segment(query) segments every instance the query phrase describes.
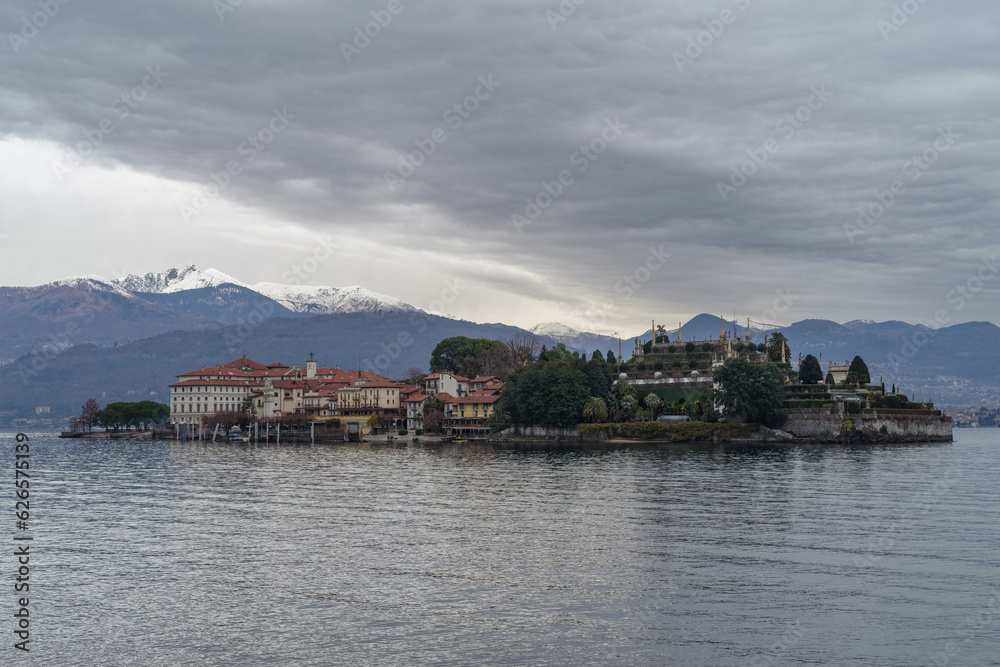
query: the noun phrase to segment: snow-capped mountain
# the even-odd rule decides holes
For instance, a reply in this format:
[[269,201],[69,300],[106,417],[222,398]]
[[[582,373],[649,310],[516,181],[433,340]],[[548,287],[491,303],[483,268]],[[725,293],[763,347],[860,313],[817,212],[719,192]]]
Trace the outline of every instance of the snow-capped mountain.
[[142,276],[133,274],[111,282],[131,293],[173,294],[206,288],[215,288],[228,284],[251,290],[280,304],[292,312],[313,315],[360,312],[404,312],[417,311],[417,308],[394,297],[374,292],[358,285],[340,288],[324,286],[296,285],[262,282],[250,285],[215,269],[200,270],[193,264],[182,269],[172,268],[165,271],[148,273]]
[[565,342],[576,339],[581,336],[581,332],[563,324],[555,322],[548,322],[546,323],[541,323],[531,328],[529,331],[537,336],[547,336],[560,341]]
[[207,287],[216,287],[223,284],[232,284],[242,287],[248,287],[248,285],[226,274],[214,269],[200,270],[193,264],[181,269],[172,268],[161,272],[150,272],[142,276],[131,274],[123,278],[117,279],[111,282],[132,293],[140,292],[147,293],[173,293],[182,291]]
[[589,332],[582,332],[560,323],[552,322],[538,324],[529,331],[541,339],[548,339],[563,344],[570,350],[581,352],[589,356],[595,351],[599,351],[604,355],[605,351],[617,354],[618,346],[618,338]]
[[396,298],[368,290],[360,286],[353,286],[338,288],[324,286],[290,285],[276,283],[260,282],[249,287],[255,291],[274,300],[295,313],[326,314],[361,312],[411,312],[419,309]]
[[127,290],[116,284],[112,281],[107,281],[100,277],[95,275],[87,275],[66,278],[54,281],[48,284],[39,286],[31,289],[42,291],[58,287],[71,288],[88,292],[112,292],[120,296],[128,298],[134,298],[134,296]]

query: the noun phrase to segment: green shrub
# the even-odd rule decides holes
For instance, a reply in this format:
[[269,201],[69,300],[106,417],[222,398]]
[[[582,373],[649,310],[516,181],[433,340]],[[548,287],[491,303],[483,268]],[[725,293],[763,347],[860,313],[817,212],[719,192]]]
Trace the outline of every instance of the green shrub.
[[415,431],[415,435],[419,436],[423,435],[423,429],[416,429]]
[[708,352],[712,350],[713,346],[711,342],[706,342],[702,344],[701,348],[704,352]]
[[646,364],[641,361],[636,364],[636,366],[637,370],[642,371],[646,370]]
[[693,352],[695,349],[695,343],[691,341],[689,341],[689,342],[685,344],[685,351],[689,352]]
[[756,433],[758,426],[753,424],[713,423],[705,421],[697,421],[677,424],[665,424],[657,422],[631,422],[618,425],[617,431],[620,436],[628,438],[650,439],[657,438],[668,438],[672,442],[707,442],[714,441],[727,442],[736,437],[748,437]]
[[677,346],[672,344],[667,348],[670,353],[675,353],[677,350]]
[[398,430],[398,435],[403,436],[407,435],[407,430],[406,428],[402,428]]
[[670,365],[674,368],[679,368],[682,366],[682,362],[679,360],[674,360]]
[[582,435],[602,435],[609,439],[613,438],[614,432],[614,424],[580,424],[580,431]]
[[664,367],[664,363],[661,361],[656,361],[653,365],[653,369],[656,371],[662,371]]

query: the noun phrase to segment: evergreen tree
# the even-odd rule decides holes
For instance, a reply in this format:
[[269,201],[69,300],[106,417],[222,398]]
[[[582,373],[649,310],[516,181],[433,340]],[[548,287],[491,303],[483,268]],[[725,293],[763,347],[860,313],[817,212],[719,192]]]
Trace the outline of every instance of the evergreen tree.
[[776,365],[769,363],[753,363],[741,357],[726,359],[723,366],[716,368],[713,374],[713,378],[720,388],[716,393],[717,402],[721,405],[726,415],[732,418],[741,415],[746,417],[748,421],[776,427],[786,415],[783,409],[784,398],[782,389],[783,375]]
[[799,379],[802,384],[814,384],[822,382],[824,378],[822,369],[816,357],[810,354],[808,354],[803,361],[799,370]]
[[870,377],[869,370],[866,364],[860,356],[855,356],[849,367],[847,378],[847,383],[857,386],[864,386],[870,383]]
[[787,362],[791,360],[791,352],[786,339],[781,333],[776,332],[771,335],[770,344],[766,347],[768,355],[768,359],[772,362],[782,362],[782,350],[784,350],[784,360]]

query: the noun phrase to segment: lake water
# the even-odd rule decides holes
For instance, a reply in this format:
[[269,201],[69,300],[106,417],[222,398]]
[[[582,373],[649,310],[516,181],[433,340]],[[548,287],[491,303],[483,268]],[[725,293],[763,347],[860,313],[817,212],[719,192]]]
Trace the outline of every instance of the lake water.
[[[0,556],[5,583],[0,589],[0,664],[85,665],[542,665],[1000,665],[1000,429],[957,430],[954,444],[869,447],[642,446],[615,448],[512,448],[360,445],[271,447],[222,444],[31,439],[31,656],[13,650],[13,555]],[[8,525],[6,555],[14,552],[13,433],[0,438],[0,474],[8,479],[0,519]]]

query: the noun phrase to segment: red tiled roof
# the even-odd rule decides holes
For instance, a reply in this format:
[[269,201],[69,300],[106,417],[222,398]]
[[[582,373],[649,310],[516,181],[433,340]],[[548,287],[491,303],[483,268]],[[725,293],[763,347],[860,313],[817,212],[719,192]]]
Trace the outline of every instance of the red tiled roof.
[[246,368],[250,368],[253,370],[263,370],[267,367],[256,361],[249,359],[244,356],[240,358],[223,365],[223,368],[241,369]]
[[245,381],[230,379],[220,379],[216,380],[200,379],[188,380],[169,385],[169,387],[205,386],[236,386],[245,387],[249,386]]

